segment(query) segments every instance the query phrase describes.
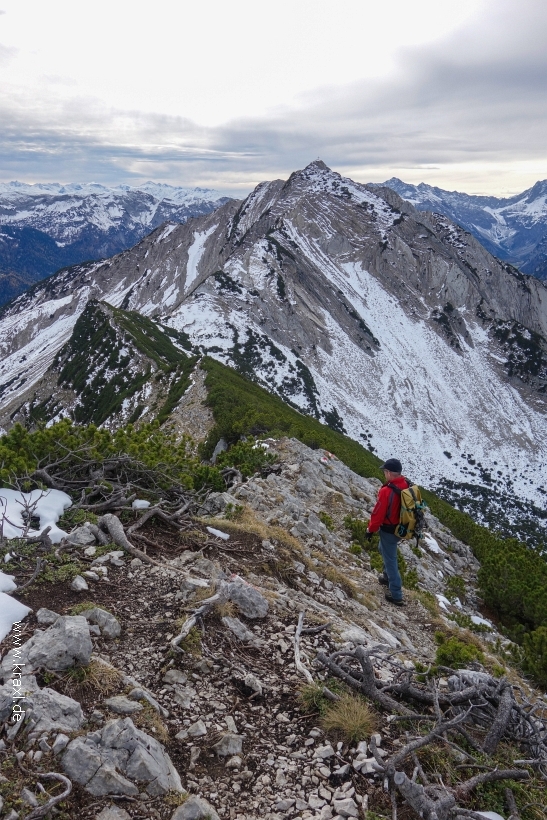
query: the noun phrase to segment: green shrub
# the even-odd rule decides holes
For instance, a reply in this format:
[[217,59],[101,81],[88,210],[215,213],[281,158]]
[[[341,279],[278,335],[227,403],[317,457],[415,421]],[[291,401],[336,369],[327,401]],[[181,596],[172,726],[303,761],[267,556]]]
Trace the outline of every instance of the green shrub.
[[333,531],[335,526],[332,518],[327,512],[321,511],[318,516],[321,521],[329,531]]
[[238,442],[222,453],[218,456],[217,463],[218,467],[227,466],[235,467],[240,470],[244,477],[249,477],[255,473],[268,466],[274,464],[277,460],[277,456],[263,447],[260,442],[256,442],[252,437],[246,440]]
[[462,641],[455,637],[446,637],[443,632],[435,632],[435,638],[438,645],[436,656],[436,664],[442,666],[449,667],[455,669],[467,667],[469,663],[478,661],[480,663],[484,663],[484,656],[480,649],[476,646]]
[[463,603],[466,598],[466,587],[464,579],[459,576],[450,576],[445,585],[445,596],[453,603],[458,599]]
[[523,646],[524,652],[524,656],[522,664],[524,670],[532,676],[537,684],[547,691],[547,627],[539,627],[539,628],[524,636]]

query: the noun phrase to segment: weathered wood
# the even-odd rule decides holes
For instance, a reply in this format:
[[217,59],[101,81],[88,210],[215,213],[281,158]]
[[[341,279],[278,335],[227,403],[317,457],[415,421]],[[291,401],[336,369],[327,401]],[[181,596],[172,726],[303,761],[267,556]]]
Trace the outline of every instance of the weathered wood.
[[302,631],[305,614],[302,610],[299,615],[298,622],[294,638],[294,650],[295,666],[298,672],[300,672],[305,678],[309,684],[313,684],[314,680],[312,675],[302,662],[300,651],[300,638]]
[[510,684],[506,681],[500,697],[497,713],[489,731],[483,743],[483,748],[484,752],[491,755],[495,752],[499,743],[504,735],[510,720],[514,699],[513,693]]
[[57,795],[51,798],[44,804],[35,808],[27,815],[22,820],[39,820],[45,817],[52,810],[54,806],[68,797],[72,790],[72,783],[70,779],[64,775],[53,772],[47,773],[39,773],[38,777],[42,779],[52,779],[62,783],[65,787],[64,791]]

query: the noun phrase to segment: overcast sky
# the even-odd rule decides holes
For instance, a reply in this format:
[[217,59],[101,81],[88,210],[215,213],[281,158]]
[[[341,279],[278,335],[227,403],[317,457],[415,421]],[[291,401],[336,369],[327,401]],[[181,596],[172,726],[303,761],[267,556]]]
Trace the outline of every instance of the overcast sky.
[[151,180],[180,185],[211,187],[241,197],[262,180],[286,176],[319,156],[334,169],[359,181],[382,181],[394,175],[413,183],[423,181],[449,189],[503,195],[519,192],[547,176],[547,0],[389,0],[158,0],[147,6],[124,0],[94,0],[93,4],[62,0],[0,0],[0,180],[122,183]]

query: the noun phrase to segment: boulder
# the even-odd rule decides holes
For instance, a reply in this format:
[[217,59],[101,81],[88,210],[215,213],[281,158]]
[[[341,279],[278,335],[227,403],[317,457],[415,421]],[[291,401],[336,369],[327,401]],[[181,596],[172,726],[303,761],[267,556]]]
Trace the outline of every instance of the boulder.
[[171,820],[220,820],[219,816],[210,804],[204,799],[194,795],[189,798],[185,803],[177,808],[171,818]]
[[49,609],[45,608],[41,608],[36,612],[36,616],[38,624],[42,626],[49,626],[55,623],[60,616],[59,614]]
[[268,601],[264,597],[257,589],[243,581],[239,581],[231,585],[230,595],[230,599],[238,608],[245,617],[252,619],[263,618],[267,615],[269,608]]
[[[20,700],[21,709],[26,713],[23,724],[27,730],[40,733],[53,731],[64,732],[71,732],[79,729],[85,720],[80,704],[74,700],[49,688],[39,689],[34,678],[30,677],[26,679],[30,686],[22,686],[21,690],[25,697]],[[13,696],[13,687],[10,683],[0,688],[0,721],[4,722],[10,720],[14,703]]]
[[212,748],[216,754],[223,757],[237,755],[241,754],[243,740],[241,736],[230,732],[227,732]]
[[93,650],[88,623],[83,616],[60,616],[53,625],[44,631],[37,630],[31,638],[21,647],[16,657],[13,649],[5,655],[0,666],[0,676],[3,680],[10,677],[15,664],[24,664],[25,675],[29,675],[41,669],[53,671],[63,671],[75,665],[88,665]]
[[139,793],[138,783],[152,796],[162,796],[170,791],[184,792],[178,774],[161,743],[136,727],[129,717],[108,721],[102,729],[74,739],[67,747],[62,758],[62,764],[67,775],[93,795],[99,797],[110,793],[134,796]]
[[73,530],[67,537],[67,541],[71,544],[77,546],[82,546],[86,547],[90,545],[94,545],[96,541],[95,537],[91,531],[84,525]]
[[121,627],[119,621],[109,612],[99,607],[95,607],[79,613],[89,622],[96,625],[100,628],[101,636],[110,639],[117,638],[121,632]]

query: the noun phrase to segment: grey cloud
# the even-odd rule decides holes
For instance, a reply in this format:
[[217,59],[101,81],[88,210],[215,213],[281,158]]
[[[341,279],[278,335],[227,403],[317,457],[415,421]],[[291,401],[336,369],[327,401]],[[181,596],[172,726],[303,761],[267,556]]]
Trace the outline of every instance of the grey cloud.
[[544,46],[547,30],[547,5],[529,0],[499,0],[486,6],[488,14],[440,45],[402,51],[395,73],[382,81],[362,81],[340,89],[323,89],[305,96],[299,108],[282,110],[269,118],[244,118],[216,128],[201,127],[184,118],[111,111],[92,101],[81,100],[30,115],[28,105],[4,102],[0,111],[0,158],[5,179],[23,175],[43,179],[117,181],[146,177],[169,180],[183,184],[209,184],[242,195],[261,179],[283,176],[320,155],[332,167],[415,167],[479,161],[494,163],[546,158],[547,108],[547,55]]

